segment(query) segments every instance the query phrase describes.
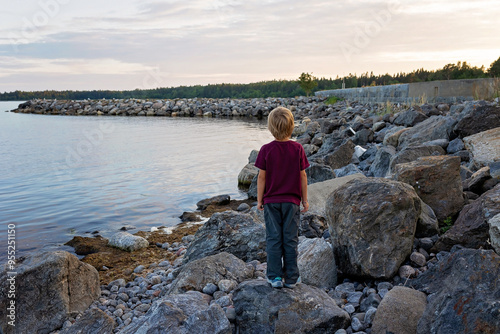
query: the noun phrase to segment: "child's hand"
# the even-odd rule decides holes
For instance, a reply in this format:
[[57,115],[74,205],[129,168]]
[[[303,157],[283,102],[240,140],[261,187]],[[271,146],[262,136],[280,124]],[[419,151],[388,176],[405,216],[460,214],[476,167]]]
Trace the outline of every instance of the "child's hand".
[[309,207],[309,203],[307,202],[302,202],[303,208],[304,209],[300,212],[304,213],[308,211]]
[[263,203],[262,202],[258,202],[257,206],[258,210],[263,211],[264,209]]

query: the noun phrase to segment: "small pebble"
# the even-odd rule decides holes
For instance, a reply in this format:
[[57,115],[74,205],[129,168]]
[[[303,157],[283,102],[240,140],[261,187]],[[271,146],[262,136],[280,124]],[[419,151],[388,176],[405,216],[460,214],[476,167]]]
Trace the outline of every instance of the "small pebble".
[[417,265],[417,266],[422,267],[426,264],[426,259],[424,255],[420,253],[416,252],[413,252],[410,256],[410,260]]
[[207,283],[207,285],[203,288],[202,292],[209,295],[213,295],[218,289],[217,285],[216,285],[212,283]]
[[399,276],[404,279],[415,275],[415,269],[412,267],[408,265],[404,265],[399,268]]
[[355,308],[352,304],[348,304],[344,306],[344,310],[350,314],[350,315],[355,312]]
[[140,265],[136,267],[133,272],[138,274],[143,272],[145,268],[145,266],[141,265]]

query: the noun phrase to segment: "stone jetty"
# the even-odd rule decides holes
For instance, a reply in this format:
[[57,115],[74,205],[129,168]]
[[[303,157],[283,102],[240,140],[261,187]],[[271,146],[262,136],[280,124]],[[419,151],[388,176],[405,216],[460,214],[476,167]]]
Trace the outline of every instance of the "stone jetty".
[[[302,97],[293,99],[139,101],[135,100],[89,101],[29,101],[15,112],[73,115],[193,116],[240,116],[263,117],[278,104],[290,107],[297,121],[293,139],[303,145],[311,165],[308,169],[310,210],[300,218],[298,257],[302,281],[293,289],[273,290],[265,280],[266,265],[264,217],[253,202],[258,171],[253,165],[258,151],[249,152],[248,164],[243,167],[237,182],[249,186],[249,201],[235,202],[223,195],[198,202],[200,211],[182,214],[183,219],[196,220],[205,212],[206,220],[168,236],[159,231],[152,233],[138,232],[133,235],[118,230],[116,239],[127,240],[125,250],[117,248],[121,244],[100,238],[99,242],[109,248],[97,249],[80,246],[74,239],[75,251],[89,251],[81,261],[67,252],[37,254],[18,260],[19,279],[29,283],[29,298],[18,300],[23,313],[18,319],[19,328],[30,328],[37,333],[328,333],[336,334],[435,333],[500,333],[500,106],[497,101],[473,101],[456,104],[380,105],[341,101],[329,106],[323,99]],[[4,270],[0,275],[0,316],[5,319],[7,289]],[[106,256],[113,252],[143,261],[125,264]],[[102,280],[117,268],[125,273],[121,278]],[[3,333],[15,333],[14,329],[2,323]],[[101,253],[101,261],[92,262]]]

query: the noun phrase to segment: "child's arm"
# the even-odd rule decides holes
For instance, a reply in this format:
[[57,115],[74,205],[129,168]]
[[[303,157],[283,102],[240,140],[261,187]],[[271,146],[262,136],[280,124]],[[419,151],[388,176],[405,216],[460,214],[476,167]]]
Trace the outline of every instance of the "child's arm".
[[257,182],[257,197],[258,205],[257,205],[259,210],[264,210],[263,203],[263,197],[265,189],[266,174],[266,170],[259,170],[259,172]]
[[301,184],[301,193],[303,209],[301,212],[307,212],[309,208],[309,206],[307,194],[307,175],[305,170],[303,170],[300,172]]

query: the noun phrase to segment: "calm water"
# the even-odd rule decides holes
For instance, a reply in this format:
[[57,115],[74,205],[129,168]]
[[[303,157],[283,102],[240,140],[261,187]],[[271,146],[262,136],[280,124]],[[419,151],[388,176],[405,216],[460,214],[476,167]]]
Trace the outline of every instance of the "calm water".
[[144,230],[163,225],[172,226],[180,222],[178,217],[183,211],[194,210],[198,200],[227,192],[234,198],[246,198],[246,194],[237,189],[237,174],[247,162],[249,153],[272,139],[263,122],[201,118],[152,118],[138,117],[60,116],[17,114],[3,111],[16,108],[20,102],[0,102],[0,230],[4,240],[0,258],[5,260],[7,223],[16,223],[16,242],[18,255],[24,255],[30,251],[42,249],[72,249],[62,244],[76,235],[84,236],[95,230],[108,237],[124,225],[132,225]]

